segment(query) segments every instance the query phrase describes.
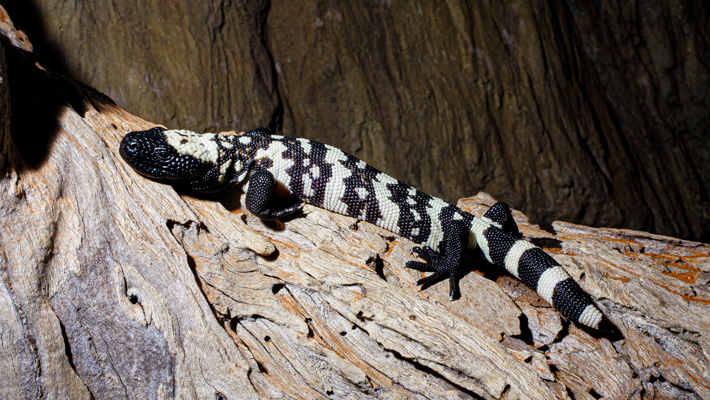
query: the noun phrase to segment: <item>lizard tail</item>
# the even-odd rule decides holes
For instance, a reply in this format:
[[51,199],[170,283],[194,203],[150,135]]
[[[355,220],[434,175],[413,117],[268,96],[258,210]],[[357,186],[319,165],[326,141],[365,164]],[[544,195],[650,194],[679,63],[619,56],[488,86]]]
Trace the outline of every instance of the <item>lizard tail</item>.
[[589,297],[557,262],[540,248],[516,235],[499,228],[497,222],[485,217],[475,219],[472,225],[471,232],[487,260],[494,264],[503,266],[513,275],[535,291],[546,301],[552,305],[567,318],[593,329],[607,333],[614,333],[616,330],[614,326],[602,313]]

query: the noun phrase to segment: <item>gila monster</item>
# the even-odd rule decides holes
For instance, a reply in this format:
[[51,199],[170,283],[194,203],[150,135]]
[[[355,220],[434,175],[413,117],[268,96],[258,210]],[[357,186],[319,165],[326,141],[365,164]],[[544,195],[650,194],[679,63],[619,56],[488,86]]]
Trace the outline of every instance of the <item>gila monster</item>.
[[[355,157],[331,146],[306,139],[274,135],[267,129],[262,128],[239,134],[199,134],[185,130],[173,130],[157,127],[149,130],[129,132],[121,141],[120,153],[124,160],[139,173],[150,178],[188,187],[198,192],[217,192],[232,184],[244,183],[246,208],[261,219],[273,220],[298,212],[305,203],[372,223],[422,245],[411,250],[427,263],[409,261],[406,267],[434,273],[418,281],[417,285],[427,286],[449,277],[451,299],[459,296],[458,284],[464,249],[478,247],[490,263],[505,267],[507,271],[531,288],[566,317],[582,325],[607,333],[615,332],[614,326],[600,311],[561,266],[543,250],[522,238],[507,205],[499,202],[489,209],[483,217],[476,217],[442,200],[419,191],[383,173]],[[296,203],[282,208],[274,207],[276,197],[291,197]]]

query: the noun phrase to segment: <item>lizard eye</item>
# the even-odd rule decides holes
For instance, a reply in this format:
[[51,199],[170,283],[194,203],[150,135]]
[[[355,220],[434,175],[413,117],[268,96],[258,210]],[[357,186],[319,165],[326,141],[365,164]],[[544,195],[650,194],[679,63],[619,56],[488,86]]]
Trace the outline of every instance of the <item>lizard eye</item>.
[[162,148],[157,148],[154,152],[155,157],[160,161],[167,161],[171,159],[172,155],[170,151],[166,149]]

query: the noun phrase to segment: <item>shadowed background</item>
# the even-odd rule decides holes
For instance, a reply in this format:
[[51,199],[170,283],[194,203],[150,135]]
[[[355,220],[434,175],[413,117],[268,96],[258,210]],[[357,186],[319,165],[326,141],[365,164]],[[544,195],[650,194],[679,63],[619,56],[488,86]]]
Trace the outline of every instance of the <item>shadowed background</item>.
[[26,30],[45,66],[99,89],[129,111],[161,125],[200,131],[247,130],[266,125],[280,134],[311,138],[343,149],[401,180],[451,202],[483,190],[527,213],[533,221],[546,226],[554,220],[637,229],[709,242],[710,238],[708,190],[710,183],[710,55],[708,6],[699,0],[667,0],[636,2],[555,0],[418,2],[260,1],[245,0],[136,2],[132,1],[84,2],[57,0],[0,1],[20,29]]

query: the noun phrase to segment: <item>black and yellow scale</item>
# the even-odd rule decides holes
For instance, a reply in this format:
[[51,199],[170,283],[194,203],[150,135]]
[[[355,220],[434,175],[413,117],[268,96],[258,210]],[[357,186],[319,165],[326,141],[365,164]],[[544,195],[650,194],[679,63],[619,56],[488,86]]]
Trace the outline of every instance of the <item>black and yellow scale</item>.
[[[232,184],[245,183],[246,209],[263,219],[276,219],[299,211],[305,203],[372,223],[422,245],[412,250],[427,263],[409,261],[407,267],[434,273],[419,281],[417,285],[428,285],[448,276],[450,283],[450,297],[458,297],[458,283],[462,251],[479,247],[486,259],[496,265],[503,266],[568,318],[588,327],[605,332],[615,332],[614,327],[559,264],[540,248],[521,238],[507,205],[498,202],[482,217],[476,217],[442,200],[419,191],[383,173],[355,157],[331,146],[305,139],[274,135],[269,130],[262,128],[239,134],[201,134],[184,130],[173,130],[157,127],[149,130],[129,132],[120,144],[120,154],[128,164],[141,174],[154,179],[185,186],[199,192],[217,192]],[[289,197],[297,201],[294,205],[279,209],[272,209],[274,196]]]

